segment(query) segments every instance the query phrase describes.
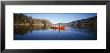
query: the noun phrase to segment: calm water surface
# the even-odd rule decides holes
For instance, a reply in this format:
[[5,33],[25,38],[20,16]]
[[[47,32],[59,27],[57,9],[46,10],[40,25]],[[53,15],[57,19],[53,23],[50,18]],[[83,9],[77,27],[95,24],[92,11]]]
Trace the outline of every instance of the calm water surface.
[[66,26],[64,30],[51,29],[47,28],[46,28],[42,26],[14,26],[14,40],[96,40],[97,39],[97,35],[96,30],[90,29],[82,29],[67,27]]

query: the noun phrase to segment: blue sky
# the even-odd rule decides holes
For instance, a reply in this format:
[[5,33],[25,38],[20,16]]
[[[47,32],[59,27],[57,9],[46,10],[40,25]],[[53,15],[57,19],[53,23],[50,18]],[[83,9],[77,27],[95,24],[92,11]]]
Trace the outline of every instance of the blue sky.
[[89,17],[97,16],[97,13],[24,13],[25,15],[30,16],[35,19],[44,19],[48,20],[54,24],[61,23],[67,23],[73,21],[84,19],[91,18]]

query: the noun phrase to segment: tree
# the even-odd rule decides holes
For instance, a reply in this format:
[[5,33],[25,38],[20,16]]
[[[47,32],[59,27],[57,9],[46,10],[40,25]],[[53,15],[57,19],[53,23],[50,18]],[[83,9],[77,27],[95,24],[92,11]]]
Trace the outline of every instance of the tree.
[[31,24],[32,20],[32,17],[24,15],[25,14],[19,13],[14,13],[14,24],[28,24],[26,23]]

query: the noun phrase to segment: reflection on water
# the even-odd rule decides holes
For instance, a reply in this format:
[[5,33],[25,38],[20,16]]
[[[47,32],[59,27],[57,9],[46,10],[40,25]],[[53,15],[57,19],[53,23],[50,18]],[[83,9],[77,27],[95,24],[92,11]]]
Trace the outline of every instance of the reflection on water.
[[87,29],[79,29],[67,27],[63,28],[62,27],[60,28],[55,27],[57,28],[47,27],[46,27],[42,25],[14,25],[14,39],[17,40],[96,40],[97,38],[97,32],[95,30]]
[[29,32],[33,32],[32,31],[33,28],[31,26],[25,25],[14,25],[14,34],[17,35],[18,34],[19,35],[23,35]]
[[14,25],[14,34],[17,35],[18,34],[19,35],[23,35],[29,32],[32,32],[34,30],[40,31],[41,30],[47,30],[52,29],[54,31],[59,31],[60,32],[65,30],[63,29],[62,29],[58,28],[60,29],[56,28],[47,27],[40,25]]

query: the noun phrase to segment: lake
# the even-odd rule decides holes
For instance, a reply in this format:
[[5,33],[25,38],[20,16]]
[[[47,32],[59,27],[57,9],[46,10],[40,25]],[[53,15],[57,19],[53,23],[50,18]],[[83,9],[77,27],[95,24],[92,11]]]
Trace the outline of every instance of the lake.
[[14,40],[97,40],[97,30],[89,29],[74,28],[69,27],[65,27],[65,29],[64,30],[54,29],[46,28],[42,26],[34,26],[20,25],[14,25]]

